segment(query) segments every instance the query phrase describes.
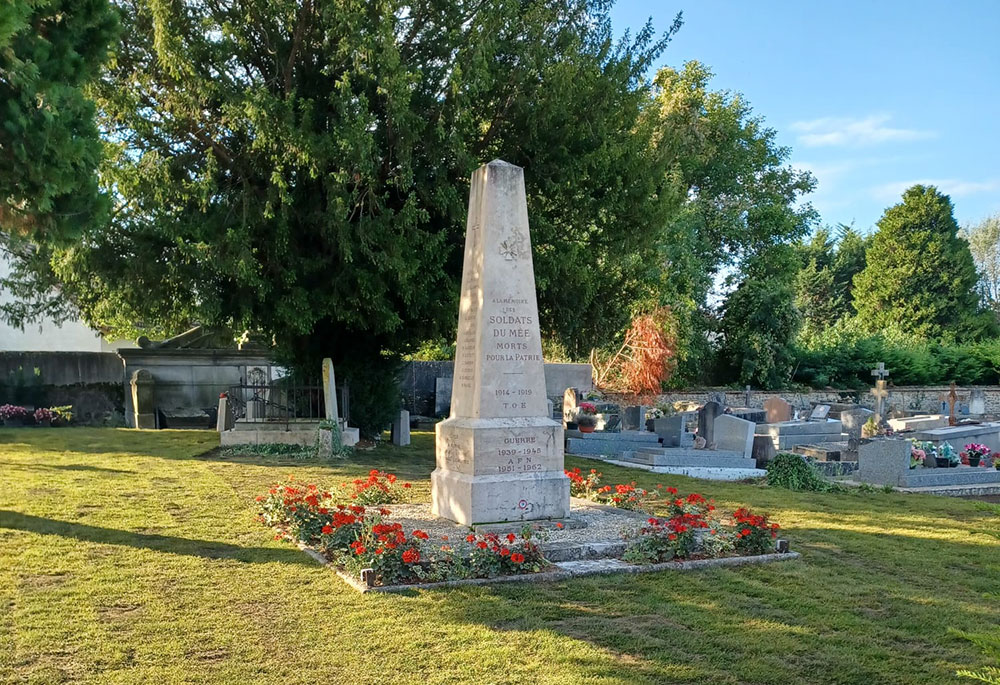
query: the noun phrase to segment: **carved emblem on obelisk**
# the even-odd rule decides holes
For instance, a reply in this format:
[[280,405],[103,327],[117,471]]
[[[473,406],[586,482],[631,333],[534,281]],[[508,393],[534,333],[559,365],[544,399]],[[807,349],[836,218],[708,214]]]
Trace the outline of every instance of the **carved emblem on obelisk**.
[[500,243],[499,248],[500,254],[508,261],[512,261],[520,258],[525,254],[527,247],[526,236],[516,226],[511,233]]

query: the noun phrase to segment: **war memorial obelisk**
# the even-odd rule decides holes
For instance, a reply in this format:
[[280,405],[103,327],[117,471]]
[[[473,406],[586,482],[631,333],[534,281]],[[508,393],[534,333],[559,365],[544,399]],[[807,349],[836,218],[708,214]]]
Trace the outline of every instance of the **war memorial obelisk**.
[[523,173],[521,168],[496,159],[473,172],[471,183],[450,418],[436,425],[436,468],[432,474],[432,513],[465,525],[568,517],[570,505],[569,481],[564,473],[563,427],[547,415],[546,392]]

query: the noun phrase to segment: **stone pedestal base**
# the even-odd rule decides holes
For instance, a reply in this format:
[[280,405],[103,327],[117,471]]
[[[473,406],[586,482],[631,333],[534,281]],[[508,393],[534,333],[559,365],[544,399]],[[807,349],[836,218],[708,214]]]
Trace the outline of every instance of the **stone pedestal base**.
[[570,512],[570,485],[563,471],[563,428],[550,418],[531,418],[480,419],[450,418],[436,426],[436,449],[437,467],[432,474],[432,510],[435,515],[466,525],[486,523],[566,518]]

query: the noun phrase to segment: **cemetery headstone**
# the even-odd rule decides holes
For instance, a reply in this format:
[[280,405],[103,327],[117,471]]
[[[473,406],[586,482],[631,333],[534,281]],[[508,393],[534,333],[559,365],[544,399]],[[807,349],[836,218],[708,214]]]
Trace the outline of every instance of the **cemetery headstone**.
[[217,432],[221,433],[230,430],[234,427],[234,418],[233,413],[230,407],[229,399],[226,393],[220,395],[218,407],[216,426]]
[[765,435],[754,435],[751,456],[755,459],[757,468],[763,469],[777,454],[773,439],[769,436]]
[[410,425],[410,419],[408,410],[400,410],[398,416],[394,419],[391,429],[391,440],[393,445],[400,446],[406,446],[411,444]]
[[847,433],[849,438],[860,439],[862,427],[875,412],[862,407],[856,407],[852,409],[842,411],[840,419],[845,433]]
[[764,402],[764,406],[766,413],[766,418],[768,423],[777,423],[791,420],[793,416],[793,409],[790,403],[780,397],[771,397]]
[[432,474],[432,513],[462,524],[565,518],[570,513],[569,479],[564,475],[563,428],[546,413],[546,394],[523,170],[498,159],[477,169],[472,175],[461,292],[454,380],[449,418],[436,425],[436,468]]
[[575,421],[576,414],[578,406],[578,394],[576,388],[566,388],[563,397],[562,411],[563,413],[563,427],[565,428],[567,423]]
[[684,432],[684,417],[681,413],[675,415],[661,418],[653,420],[653,431],[657,434],[661,441],[662,447],[680,447],[682,436]]
[[859,447],[858,460],[859,464],[858,477],[861,481],[871,483],[896,486],[905,484],[905,477],[909,470],[911,444],[908,440],[892,439],[880,439],[862,443]]
[[323,394],[325,410],[325,418],[330,421],[339,422],[339,411],[336,390],[336,385],[334,369],[331,358],[324,358],[322,362],[322,372]]
[[830,411],[830,405],[820,404],[811,409],[810,420],[826,420],[827,417]]
[[439,377],[435,379],[435,416],[443,416],[449,413],[452,400],[454,379],[450,377]]
[[156,409],[154,399],[154,390],[155,382],[151,372],[146,369],[137,369],[133,374],[131,380],[131,389],[133,404],[133,417],[134,427],[138,429],[156,429]]
[[645,430],[645,414],[648,407],[640,405],[638,406],[630,406],[625,408],[623,416],[622,425],[622,430]]
[[969,413],[973,415],[982,415],[986,413],[986,403],[984,391],[980,388],[972,389],[969,405]]
[[756,423],[732,416],[723,414],[715,419],[714,426],[714,442],[717,450],[741,452],[746,459],[751,457]]
[[698,436],[704,439],[707,447],[711,448],[715,441],[714,430],[715,422],[717,418],[724,413],[724,407],[721,403],[714,401],[708,401],[698,412]]

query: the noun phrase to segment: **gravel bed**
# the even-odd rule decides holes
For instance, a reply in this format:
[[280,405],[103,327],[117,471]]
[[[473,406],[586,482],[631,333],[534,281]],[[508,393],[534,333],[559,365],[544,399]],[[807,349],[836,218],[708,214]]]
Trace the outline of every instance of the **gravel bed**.
[[[526,524],[544,531],[547,544],[562,546],[621,540],[624,533],[638,529],[649,516],[645,513],[617,509],[574,497],[571,501],[571,514],[569,518],[558,521],[541,521],[487,525],[475,527],[481,532],[486,531],[502,533],[510,532],[519,533]],[[464,536],[470,531],[469,527],[454,523],[432,515],[430,503],[385,505],[391,512],[390,520],[401,523],[408,534],[414,529],[424,530],[433,538]],[[561,528],[556,523],[563,524]]]

